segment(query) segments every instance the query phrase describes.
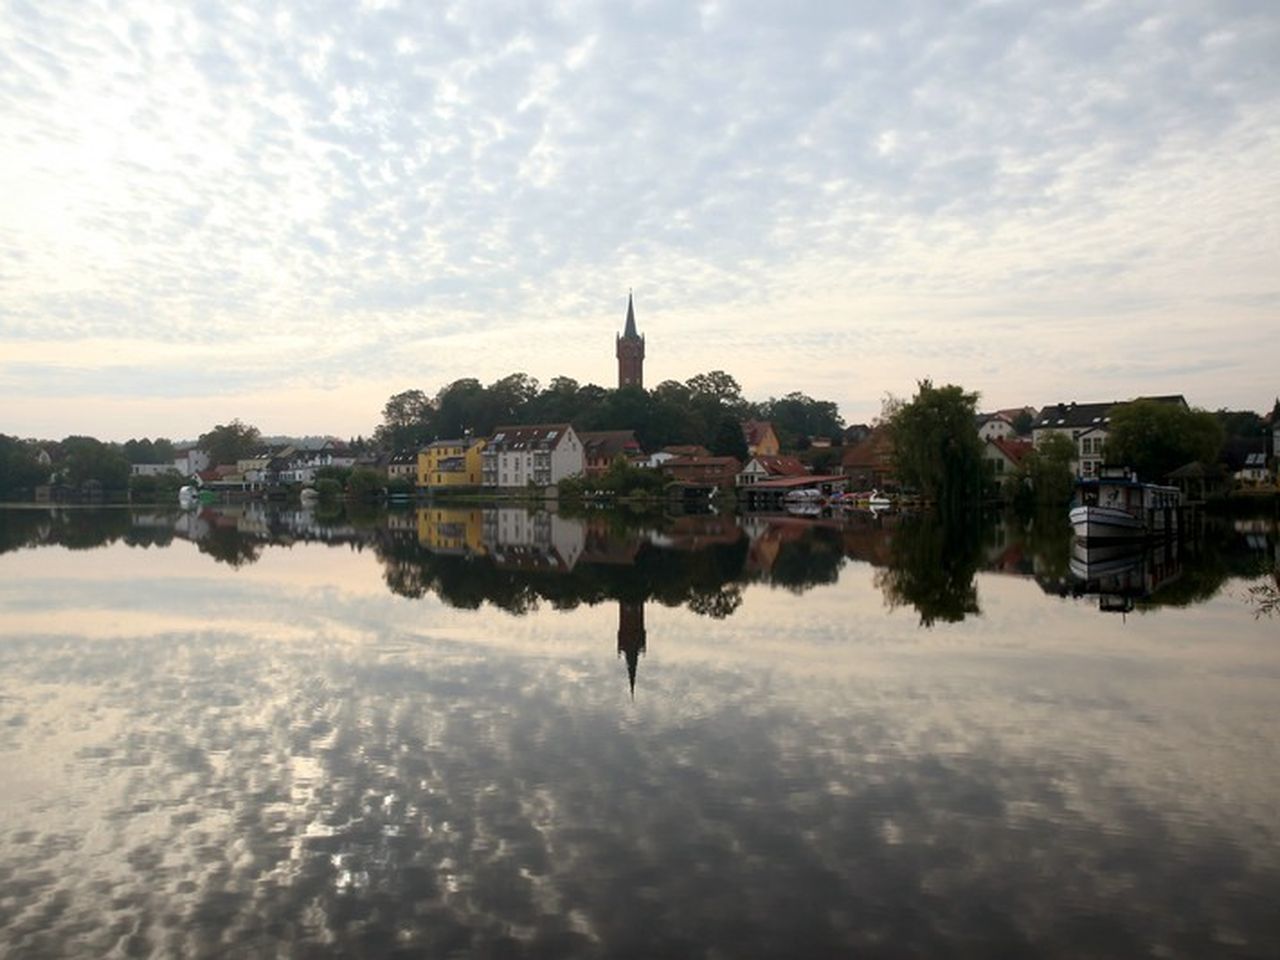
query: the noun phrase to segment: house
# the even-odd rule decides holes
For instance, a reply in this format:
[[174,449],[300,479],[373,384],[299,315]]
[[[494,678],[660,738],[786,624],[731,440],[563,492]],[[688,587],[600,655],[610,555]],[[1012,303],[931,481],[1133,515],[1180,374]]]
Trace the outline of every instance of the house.
[[1219,460],[1226,468],[1237,485],[1251,487],[1257,486],[1269,482],[1271,478],[1267,463],[1267,437],[1252,437],[1246,438],[1236,437],[1226,440],[1221,450]]
[[624,457],[629,463],[636,464],[644,459],[644,453],[632,430],[616,430],[614,431],[584,431],[580,435],[584,453],[584,471],[587,476],[598,476],[604,473],[618,457]]
[[736,457],[710,456],[698,456],[696,457],[677,457],[663,463],[660,468],[663,475],[668,481],[695,486],[732,487],[743,465]]
[[387,475],[390,480],[403,480],[412,484],[416,481],[418,472],[418,452],[411,450],[404,450],[393,453],[387,464]]
[[327,467],[342,469],[354,467],[357,459],[343,443],[328,441],[317,448],[296,450],[279,473],[279,482],[309,484],[314,482],[318,470]]
[[173,464],[169,463],[136,463],[130,465],[130,477],[153,477],[178,473]]
[[482,484],[487,487],[522,488],[531,485],[546,487],[584,472],[585,464],[582,442],[569,423],[537,425],[500,426],[488,440],[482,452]]
[[997,479],[1016,470],[1025,458],[1035,447],[1030,440],[997,437],[986,440],[983,445],[983,460],[990,474]]
[[979,414],[975,419],[975,423],[980,440],[985,441],[998,438],[1004,439],[1014,436],[1016,432],[1011,419],[998,412],[987,414]]
[[1131,401],[1116,401],[1081,403],[1076,402],[1051,404],[1042,408],[1033,423],[1033,439],[1036,447],[1040,447],[1049,436],[1057,434],[1067,437],[1076,448],[1076,455],[1072,467],[1077,477],[1095,477],[1103,462],[1105,443],[1109,434],[1111,418],[1113,411],[1129,402],[1146,401],[1160,403],[1180,404],[1185,410],[1189,408],[1183,395],[1137,397]]
[[892,486],[895,482],[893,463],[893,446],[890,434],[886,427],[881,426],[873,429],[865,439],[851,447],[846,447],[841,459],[841,472],[849,478],[852,489],[859,490]]
[[179,448],[176,452],[173,467],[184,477],[192,477],[211,466],[211,459],[208,453],[196,447]]
[[794,457],[768,456],[757,456],[751,458],[734,480],[737,487],[749,486],[768,480],[788,477],[807,476],[810,471],[801,461]]
[[464,438],[460,439],[445,439],[434,441],[417,454],[416,484],[419,488],[440,489],[481,486],[483,476],[483,452],[487,441],[482,438]]
[[758,455],[771,456],[777,456],[780,452],[780,444],[779,439],[771,423],[752,419],[742,422],[742,429],[749,455],[753,457]]

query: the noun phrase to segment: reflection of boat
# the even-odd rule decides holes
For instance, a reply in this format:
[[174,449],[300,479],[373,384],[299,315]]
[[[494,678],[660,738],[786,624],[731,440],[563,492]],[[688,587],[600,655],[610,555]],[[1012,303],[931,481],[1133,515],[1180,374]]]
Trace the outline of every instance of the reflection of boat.
[[1140,540],[1148,537],[1172,534],[1178,530],[1181,505],[1181,494],[1178,488],[1140,482],[1130,470],[1104,468],[1100,477],[1078,481],[1079,504],[1070,510],[1069,518],[1076,536],[1085,540]]
[[813,488],[804,488],[788,492],[784,497],[784,502],[790,505],[820,505],[826,502],[826,496],[818,490]]
[[1077,539],[1073,544],[1069,565],[1071,576],[1076,582],[1073,592],[1077,595],[1098,595],[1100,609],[1107,612],[1126,612],[1134,608],[1136,601],[1147,598],[1181,575],[1181,566],[1177,542],[1172,540],[1155,547],[1133,542],[1089,543]]

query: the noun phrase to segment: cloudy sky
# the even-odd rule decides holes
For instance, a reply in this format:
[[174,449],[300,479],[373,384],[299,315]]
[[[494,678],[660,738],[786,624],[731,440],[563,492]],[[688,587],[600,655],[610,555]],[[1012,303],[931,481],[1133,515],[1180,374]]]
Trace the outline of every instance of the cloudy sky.
[[909,396],[922,376],[980,391],[984,408],[1182,391],[1194,405],[1269,409],[1280,382],[1280,7],[1261,2],[869,2],[397,3],[199,4],[0,1],[0,432],[56,438],[70,433],[187,438],[237,416],[271,433],[369,433],[390,393],[474,376],[488,383],[512,371],[614,385],[613,336],[622,326],[629,287],[648,346],[647,384],[725,368],[754,400],[798,389],[837,402],[850,422],[874,417],[886,392]]

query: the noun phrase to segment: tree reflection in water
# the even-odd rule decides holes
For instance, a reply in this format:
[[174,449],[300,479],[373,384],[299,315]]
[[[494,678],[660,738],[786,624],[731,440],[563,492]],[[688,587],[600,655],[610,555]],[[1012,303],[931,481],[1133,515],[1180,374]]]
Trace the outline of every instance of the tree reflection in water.
[[905,518],[893,536],[890,566],[877,573],[876,579],[890,609],[909,604],[919,612],[921,625],[931,627],[938,621],[953,623],[980,612],[974,578],[980,564],[983,539],[983,528],[979,519],[972,516],[942,516],[923,514]]

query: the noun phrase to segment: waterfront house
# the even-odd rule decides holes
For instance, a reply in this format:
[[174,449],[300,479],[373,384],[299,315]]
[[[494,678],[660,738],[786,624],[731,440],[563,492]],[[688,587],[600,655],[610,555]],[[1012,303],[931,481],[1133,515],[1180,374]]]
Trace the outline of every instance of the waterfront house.
[[696,487],[732,487],[743,465],[736,457],[705,456],[675,457],[663,463],[660,468],[663,475],[668,481]]
[[487,487],[506,488],[547,487],[584,472],[584,450],[580,439],[569,423],[500,426],[488,440],[482,452],[482,484]]
[[740,487],[753,485],[767,480],[808,475],[810,471],[798,458],[790,457],[760,455],[751,458],[735,479],[736,486]]
[[442,490],[481,486],[483,470],[483,451],[486,445],[485,438],[463,438],[435,440],[417,454],[417,487],[433,490]]
[[402,480],[412,484],[416,481],[418,473],[418,452],[413,450],[402,450],[394,453],[390,458],[387,465],[387,475],[390,480]]

